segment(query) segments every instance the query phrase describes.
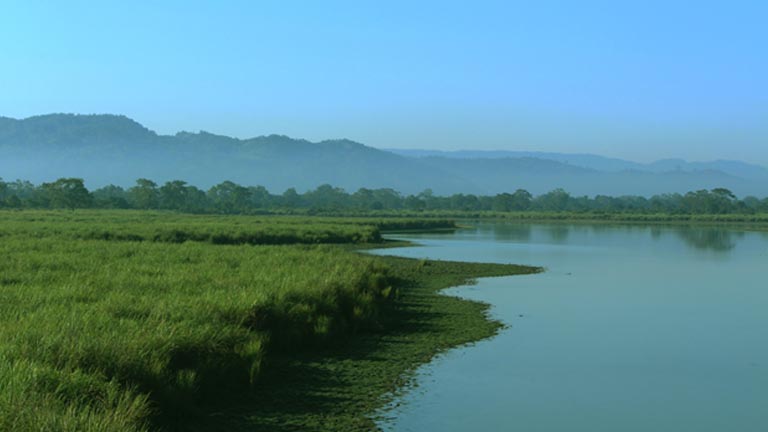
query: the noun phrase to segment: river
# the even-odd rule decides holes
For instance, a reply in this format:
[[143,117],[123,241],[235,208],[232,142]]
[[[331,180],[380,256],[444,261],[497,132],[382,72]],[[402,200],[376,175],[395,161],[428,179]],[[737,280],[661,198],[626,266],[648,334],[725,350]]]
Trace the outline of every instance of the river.
[[418,234],[399,236],[422,246],[381,250],[376,253],[421,258],[525,264],[547,267],[545,274],[482,279],[476,285],[448,289],[445,293],[491,303],[493,316],[509,326],[496,337],[450,351],[416,371],[415,387],[405,392],[387,412],[380,426],[387,431],[587,431],[700,432],[711,431],[768,432],[768,233],[714,227],[560,224],[479,223],[451,234]]

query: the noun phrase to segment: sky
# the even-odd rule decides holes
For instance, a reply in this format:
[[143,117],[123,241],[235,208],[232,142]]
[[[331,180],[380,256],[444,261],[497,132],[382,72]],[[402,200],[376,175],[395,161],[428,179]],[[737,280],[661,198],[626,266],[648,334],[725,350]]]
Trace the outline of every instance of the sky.
[[679,157],[691,160],[737,159],[768,165],[768,1],[485,1],[398,1],[251,1],[247,0],[193,1],[79,1],[4,0],[0,9],[0,116],[19,118],[55,112],[125,114],[161,134],[201,130],[243,138],[274,133],[313,140],[348,138],[379,148],[486,149],[592,153],[640,161]]

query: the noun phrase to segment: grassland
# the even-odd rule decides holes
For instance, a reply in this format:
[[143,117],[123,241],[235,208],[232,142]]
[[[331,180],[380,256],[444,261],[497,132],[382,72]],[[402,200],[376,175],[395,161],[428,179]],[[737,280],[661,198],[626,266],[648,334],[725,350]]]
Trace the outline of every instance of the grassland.
[[[482,305],[436,295],[437,290],[473,277],[534,272],[538,269],[513,266],[432,262],[367,256],[353,252],[349,245],[381,242],[381,229],[445,228],[453,225],[448,221],[356,219],[182,216],[168,213],[79,211],[75,212],[1,212],[0,220],[0,430],[101,431],[186,430],[369,430],[373,425],[366,415],[382,404],[381,395],[394,388],[405,372],[442,349],[493,334],[498,324],[484,319]],[[323,384],[332,375],[334,386]]]
[[347,215],[355,215],[359,219],[363,213],[368,218],[386,220],[399,218],[405,220],[459,220],[486,219],[528,222],[606,222],[651,224],[734,225],[768,228],[768,214],[764,213],[744,214],[693,214],[610,212],[584,211],[530,211],[510,212],[463,210],[426,210],[422,211],[402,210],[375,210],[364,212],[347,212],[341,211],[325,213],[327,217],[343,217]]
[[353,218],[293,216],[231,216],[187,215],[168,212],[119,210],[115,211],[81,210],[76,212],[58,211],[8,211],[0,213],[0,237],[13,235],[37,238],[50,237],[91,240],[136,241],[175,243],[191,241],[219,244],[246,244],[259,245],[369,243],[382,243],[381,230],[402,231],[432,229],[453,229],[457,227],[452,220],[444,218],[419,219],[415,218],[383,218],[379,217]]

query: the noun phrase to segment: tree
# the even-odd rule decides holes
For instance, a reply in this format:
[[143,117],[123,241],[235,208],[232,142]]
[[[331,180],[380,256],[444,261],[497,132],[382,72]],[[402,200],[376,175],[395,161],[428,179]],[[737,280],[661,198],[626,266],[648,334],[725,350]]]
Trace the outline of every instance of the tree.
[[141,178],[136,181],[136,186],[130,188],[128,192],[131,201],[136,208],[145,209],[152,209],[157,208],[158,202],[158,197],[157,184],[149,179]]
[[20,198],[16,195],[12,195],[5,199],[5,201],[6,205],[10,208],[21,208],[23,204]]
[[746,196],[742,201],[743,208],[744,208],[750,213],[755,213],[760,211],[761,204],[760,200],[756,197],[752,196]]
[[649,210],[654,213],[667,213],[676,214],[683,213],[687,210],[684,207],[683,196],[677,193],[672,194],[665,194],[652,196],[648,203]]
[[531,206],[531,204],[533,197],[531,193],[524,189],[517,189],[512,195],[513,200],[511,210],[517,211],[521,211],[528,210]]
[[423,200],[418,197],[413,195],[410,195],[406,197],[404,204],[407,209],[412,210],[418,211],[422,211],[426,208],[426,204]]
[[428,188],[418,194],[417,198],[424,203],[426,209],[434,209],[438,208],[434,194],[433,189]]
[[456,210],[470,211],[479,209],[479,200],[475,195],[471,194],[455,194],[450,197],[450,201],[451,209]]
[[492,205],[492,210],[499,212],[508,212],[512,210],[514,201],[513,195],[505,192],[505,193],[498,194],[493,198]]
[[286,189],[281,198],[282,205],[288,208],[295,208],[301,206],[301,196],[297,192],[295,188]]
[[365,188],[359,188],[356,192],[352,194],[351,198],[354,206],[360,209],[373,209],[374,207],[375,199],[373,191],[369,189]]
[[202,213],[208,211],[210,207],[210,202],[205,192],[192,185],[186,187],[185,200],[184,204],[181,210],[186,212],[195,213]]
[[159,188],[159,195],[160,207],[166,209],[181,210],[186,206],[188,191],[186,181],[176,180],[166,182],[163,186]]
[[127,198],[128,194],[122,187],[113,185],[108,185],[92,191],[96,206],[101,208],[124,209],[131,208]]
[[6,197],[8,191],[8,187],[1,177],[0,178],[0,207],[2,207],[5,205]]
[[[15,182],[6,183],[8,196],[6,200],[14,199],[14,204],[12,207],[17,208],[23,207],[24,203],[28,203],[36,207],[48,207],[49,202],[47,196],[41,189],[36,187],[29,181],[16,180]],[[19,205],[14,205],[17,200]]]
[[717,213],[722,213],[722,209],[726,205],[724,196],[719,194],[715,194],[705,190],[698,190],[698,191],[686,193],[683,197],[683,205],[686,213],[700,214]]
[[402,197],[399,192],[393,189],[389,188],[381,188],[373,191],[374,199],[375,201],[373,205],[377,207],[388,209],[397,209],[402,208]]
[[523,189],[518,189],[513,194],[505,193],[498,194],[491,199],[491,209],[495,211],[505,212],[514,211],[523,211],[529,209],[531,204],[532,196],[529,192]]
[[736,207],[737,198],[729,189],[723,188],[716,188],[711,190],[711,198],[710,211],[714,213],[731,213]]
[[535,201],[538,210],[549,211],[564,211],[569,209],[569,203],[571,200],[571,195],[561,188],[558,188],[543,195],[538,196]]
[[271,196],[266,188],[266,187],[260,185],[258,186],[248,188],[248,199],[249,205],[255,208],[265,208],[269,207],[271,200]]
[[229,214],[244,212],[249,204],[249,192],[248,188],[239,185],[231,181],[225,181],[210,188],[207,193],[208,198],[217,211]]
[[349,195],[341,188],[335,188],[328,184],[323,184],[313,191],[310,191],[304,194],[304,198],[308,201],[311,206],[316,209],[335,209],[342,208],[348,201]]
[[77,178],[61,178],[52,183],[43,183],[42,188],[45,192],[49,200],[51,206],[55,208],[67,208],[73,210],[77,208],[84,208],[90,206],[93,198],[87,189],[85,188],[83,179]]

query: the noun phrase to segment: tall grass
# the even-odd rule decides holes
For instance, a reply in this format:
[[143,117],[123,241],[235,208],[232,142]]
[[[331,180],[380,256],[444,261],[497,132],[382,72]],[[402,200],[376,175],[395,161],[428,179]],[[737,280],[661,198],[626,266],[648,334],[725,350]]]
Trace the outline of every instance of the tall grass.
[[120,241],[140,241],[174,243],[193,241],[217,244],[240,244],[263,245],[365,243],[378,243],[382,241],[381,231],[445,228],[455,228],[453,221],[444,219],[433,219],[429,220],[406,218],[389,219],[381,218],[329,218],[298,216],[213,216],[190,215],[162,212],[80,210],[76,212],[62,211],[33,211],[0,211],[0,237],[19,235],[30,237],[61,237],[73,239]]
[[[225,221],[199,220],[188,223],[159,215],[134,213],[124,215],[91,213],[85,214],[56,213],[2,217],[0,247],[0,430],[103,431],[139,431],[174,422],[193,413],[208,399],[244,392],[258,384],[274,351],[293,351],[341,339],[363,327],[376,326],[380,304],[393,295],[390,271],[376,260],[327,245],[246,245],[253,241],[227,241],[234,245],[215,245],[214,233],[255,232],[253,219],[233,228]],[[319,232],[328,228],[328,236],[350,242],[366,240],[348,234],[378,230],[374,225],[320,223],[311,226],[296,221],[293,228],[301,240],[314,244]],[[200,236],[178,241],[152,237],[163,224]],[[133,233],[148,241],[103,241],[120,239],[121,233]],[[263,220],[264,233],[282,230]],[[90,232],[110,233],[102,236],[83,235]]]
[[[517,221],[597,221],[651,223],[734,224],[763,225],[768,224],[768,213],[701,214],[679,213],[672,213],[589,211],[521,211],[503,212],[487,210],[426,210],[422,211],[402,210],[378,210],[367,212],[368,218],[372,220],[380,220],[396,222],[398,220],[419,220],[425,223],[432,221],[447,221],[453,219],[503,219]],[[439,226],[429,226],[426,228],[442,228]],[[344,212],[338,212],[337,216],[343,216]]]

